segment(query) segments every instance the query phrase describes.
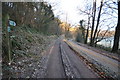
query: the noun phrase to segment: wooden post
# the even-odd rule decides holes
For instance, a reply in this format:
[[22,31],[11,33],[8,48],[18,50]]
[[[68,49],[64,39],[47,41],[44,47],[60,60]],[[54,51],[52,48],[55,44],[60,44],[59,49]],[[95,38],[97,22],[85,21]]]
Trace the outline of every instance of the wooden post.
[[7,20],[6,31],[6,36],[7,40],[8,52],[8,57],[9,63],[8,63],[10,66],[11,62],[11,53],[10,40],[10,32],[8,31],[9,21],[9,15],[7,15],[7,19],[6,22]]

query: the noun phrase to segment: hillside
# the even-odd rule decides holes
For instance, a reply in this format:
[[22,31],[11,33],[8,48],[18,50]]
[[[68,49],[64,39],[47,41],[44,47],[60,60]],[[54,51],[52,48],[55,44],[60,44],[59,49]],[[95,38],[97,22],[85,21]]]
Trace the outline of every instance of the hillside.
[[[101,36],[110,37],[114,36],[115,32],[116,31],[107,31],[107,33],[104,29],[103,31],[100,31],[98,37],[103,37]],[[91,31],[89,29],[89,39],[90,37]]]
[[[3,2],[2,5],[2,45],[2,53],[3,53],[2,57],[3,77],[22,77],[26,77],[27,73],[31,73],[29,75],[33,73],[35,69],[35,68],[31,66],[32,67],[28,66],[32,64],[38,66],[36,65],[40,60],[40,58],[44,55],[43,52],[56,40],[58,35],[60,35],[59,24],[58,26],[57,18],[55,18],[53,13],[51,5],[47,5],[49,4],[42,2],[38,3],[32,2],[34,3],[24,2],[19,3],[15,2]],[[32,68],[30,69],[32,70],[28,70],[28,67]],[[23,76],[19,74],[23,74],[25,76]]]

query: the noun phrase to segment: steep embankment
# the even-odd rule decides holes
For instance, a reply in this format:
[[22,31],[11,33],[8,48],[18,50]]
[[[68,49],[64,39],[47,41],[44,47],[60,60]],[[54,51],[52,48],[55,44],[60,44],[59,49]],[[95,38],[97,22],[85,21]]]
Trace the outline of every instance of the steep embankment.
[[43,54],[41,53],[45,50],[49,47],[50,47],[50,44],[54,42],[57,37],[54,35],[48,36],[38,32],[36,29],[27,27],[17,27],[19,28],[15,28],[13,32],[11,32],[11,48],[12,58],[12,62],[10,66],[7,64],[6,59],[7,56],[3,56],[3,78],[8,77],[22,77],[24,78],[29,77],[33,77],[31,76],[38,67],[40,62],[40,60]]

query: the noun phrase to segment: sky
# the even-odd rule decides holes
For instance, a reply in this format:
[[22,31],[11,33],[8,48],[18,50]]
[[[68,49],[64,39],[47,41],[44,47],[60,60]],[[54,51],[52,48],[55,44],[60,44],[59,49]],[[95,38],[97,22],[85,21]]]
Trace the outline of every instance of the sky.
[[[52,8],[55,15],[57,17],[63,21],[67,22],[74,26],[79,25],[79,21],[83,19],[86,20],[87,20],[87,16],[82,14],[80,14],[80,10],[78,9],[80,9],[84,10],[86,3],[91,3],[92,6],[92,0],[43,0],[45,1],[52,5],[53,8]],[[115,19],[111,19],[108,24],[111,23],[115,23],[116,24],[117,23],[117,19],[113,18]],[[97,0],[97,6],[101,5],[100,4],[100,1],[102,0]],[[103,16],[103,18],[107,18],[109,16],[104,15],[106,16]],[[117,15],[116,13],[115,16]]]
[[79,22],[81,20],[85,17],[83,16],[81,16],[79,10],[78,9],[84,5],[84,0],[44,0],[46,1],[53,5],[53,9],[55,16],[59,17],[62,21],[68,21],[66,22],[73,24],[71,25],[75,25],[76,23],[76,26]]

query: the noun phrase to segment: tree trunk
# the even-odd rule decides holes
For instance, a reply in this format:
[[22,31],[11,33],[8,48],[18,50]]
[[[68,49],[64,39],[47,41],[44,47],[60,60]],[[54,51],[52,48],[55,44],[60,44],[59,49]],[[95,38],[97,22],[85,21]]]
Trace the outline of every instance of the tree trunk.
[[120,1],[118,1],[118,22],[115,33],[114,38],[114,42],[112,50],[112,52],[117,52],[119,47],[119,43],[120,33]]
[[101,0],[100,10],[99,11],[98,15],[96,28],[94,33],[93,40],[93,45],[94,43],[98,29],[100,19],[102,7],[103,7],[103,0]]
[[90,21],[90,16],[88,14],[88,24],[86,36],[85,41],[84,43],[87,44],[88,37],[89,33]]
[[91,33],[90,46],[94,45],[93,44],[93,38],[94,26],[95,22],[96,10],[96,0],[94,0],[93,5],[93,9],[92,16],[93,14],[92,25]]

